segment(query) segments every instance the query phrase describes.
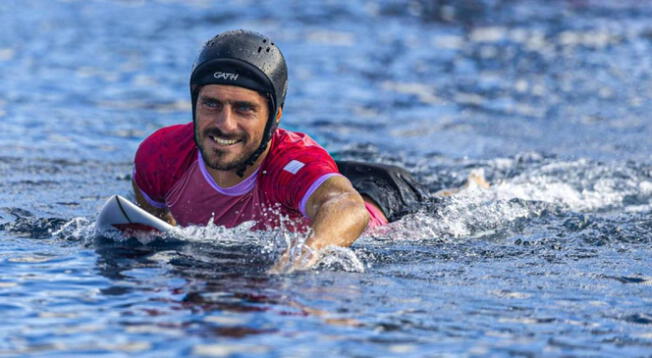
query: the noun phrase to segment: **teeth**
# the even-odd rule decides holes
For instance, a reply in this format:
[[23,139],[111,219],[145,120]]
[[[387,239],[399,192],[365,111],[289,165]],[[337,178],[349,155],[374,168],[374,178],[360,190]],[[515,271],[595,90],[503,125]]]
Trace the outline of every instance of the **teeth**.
[[224,139],[213,136],[211,136],[211,139],[220,145],[231,145],[237,143],[238,141],[237,139],[233,139],[227,140],[229,139]]

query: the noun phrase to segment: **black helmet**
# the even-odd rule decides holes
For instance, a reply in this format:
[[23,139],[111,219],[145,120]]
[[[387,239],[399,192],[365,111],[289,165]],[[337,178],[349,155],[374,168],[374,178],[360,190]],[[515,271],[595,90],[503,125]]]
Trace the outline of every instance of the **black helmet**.
[[279,109],[283,107],[287,89],[287,68],[285,60],[279,48],[268,38],[260,34],[245,30],[235,30],[219,34],[205,44],[194,65],[190,80],[193,120],[195,122],[196,103],[199,91],[202,86],[210,84],[217,84],[232,85],[246,88],[257,91],[268,100],[269,110],[269,115],[262,141],[259,147],[237,172],[242,176],[246,167],[254,163],[267,146],[273,132],[276,128],[276,115]]

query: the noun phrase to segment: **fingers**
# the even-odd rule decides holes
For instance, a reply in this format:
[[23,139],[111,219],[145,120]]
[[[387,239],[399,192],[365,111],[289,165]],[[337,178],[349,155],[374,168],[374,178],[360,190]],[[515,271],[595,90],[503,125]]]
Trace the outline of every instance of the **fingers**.
[[291,273],[297,271],[303,271],[311,268],[318,263],[320,256],[317,251],[305,245],[299,245],[288,248],[275,264],[268,270],[268,273],[273,274]]
[[284,272],[288,264],[287,252],[281,256],[267,272],[269,274],[280,274]]

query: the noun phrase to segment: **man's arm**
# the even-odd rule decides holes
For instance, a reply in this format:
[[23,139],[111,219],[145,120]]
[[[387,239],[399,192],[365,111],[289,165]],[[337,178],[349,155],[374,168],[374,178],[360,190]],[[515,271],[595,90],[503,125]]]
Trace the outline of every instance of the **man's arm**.
[[151,214],[168,223],[172,225],[176,225],[176,222],[169,211],[170,210],[157,208],[149,204],[145,199],[143,195],[138,187],[132,179],[132,185],[135,196],[138,206]]
[[[367,226],[369,219],[369,214],[365,208],[364,201],[360,195],[352,186],[349,180],[342,176],[333,176],[326,180],[309,198],[306,205],[306,213],[312,220],[312,235],[306,240],[304,245],[296,247],[289,247],[286,251],[269,271],[271,273],[287,273],[312,267],[319,259],[319,250],[330,245],[349,246],[357,239]],[[298,255],[295,249],[299,248]]]
[[308,247],[318,250],[330,245],[349,246],[360,236],[368,224],[369,216],[361,196],[352,186],[349,180],[342,176],[333,176],[320,185],[318,189],[311,195],[306,204],[306,213],[313,221],[312,228],[314,233],[304,242]]

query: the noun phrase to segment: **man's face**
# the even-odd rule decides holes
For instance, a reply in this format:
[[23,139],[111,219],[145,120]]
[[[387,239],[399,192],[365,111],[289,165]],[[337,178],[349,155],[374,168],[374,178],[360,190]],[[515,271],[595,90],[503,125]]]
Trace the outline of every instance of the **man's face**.
[[263,135],[269,112],[267,101],[258,92],[240,87],[224,85],[205,85],[199,91],[196,107],[195,137],[204,161],[208,167],[215,170],[230,171],[238,169],[260,145]]

